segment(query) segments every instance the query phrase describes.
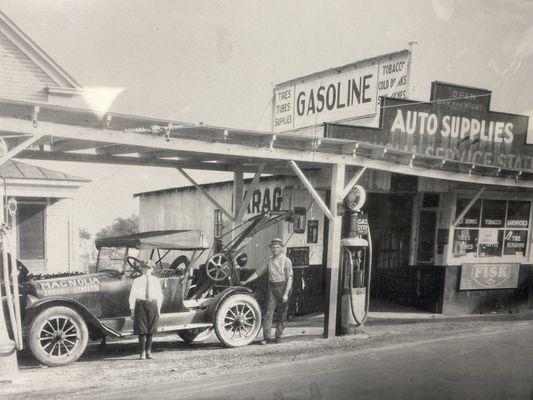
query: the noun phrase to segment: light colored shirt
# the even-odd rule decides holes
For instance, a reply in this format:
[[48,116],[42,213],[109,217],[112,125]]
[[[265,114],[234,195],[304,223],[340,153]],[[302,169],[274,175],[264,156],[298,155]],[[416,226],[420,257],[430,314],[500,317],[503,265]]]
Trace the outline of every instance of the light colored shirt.
[[[155,276],[150,274],[146,275],[143,275],[133,280],[129,298],[129,304],[130,310],[134,310],[136,300],[157,300],[159,310],[160,310],[163,302],[163,295],[161,287],[160,280]],[[149,293],[149,298],[146,298],[146,277],[148,277]]]
[[272,255],[257,271],[259,277],[268,271],[269,281],[274,283],[278,283],[287,281],[289,277],[293,277],[293,272],[292,263],[289,258],[282,254],[278,257],[274,258]]

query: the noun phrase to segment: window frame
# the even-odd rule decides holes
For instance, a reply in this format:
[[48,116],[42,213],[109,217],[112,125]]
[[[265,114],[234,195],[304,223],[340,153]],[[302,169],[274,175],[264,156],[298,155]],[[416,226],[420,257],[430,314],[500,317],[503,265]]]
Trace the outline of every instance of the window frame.
[[[516,196],[503,194],[499,195],[490,194],[480,198],[480,208],[478,226],[474,227],[451,226],[449,241],[451,244],[448,255],[449,259],[448,265],[453,265],[467,263],[515,262],[526,263],[530,259],[531,247],[531,236],[533,217],[533,201],[530,196]],[[491,227],[483,227],[484,201],[501,201],[505,202],[505,213],[503,226],[491,228]],[[503,231],[503,238],[501,244],[501,248],[500,255],[480,256],[480,249],[479,238],[482,231],[489,229],[498,232]],[[462,229],[474,230],[478,232],[478,237],[476,241],[476,251],[466,255],[459,255],[454,252],[455,242],[455,232]],[[528,227],[524,228],[507,226],[509,207],[509,202],[521,202],[529,204]],[[523,231],[527,232],[526,247],[523,255],[509,254],[505,255],[505,235],[508,230]],[[461,210],[457,210],[458,201],[462,199],[470,199],[472,194],[464,192],[455,193],[453,206],[451,212],[451,220],[454,221],[456,217]]]
[[[418,193],[417,200],[415,217],[416,219],[416,225],[413,230],[414,240],[414,248],[412,254],[413,260],[415,265],[435,265],[437,257],[437,242],[441,208],[443,200],[440,192],[424,191]],[[420,233],[421,221],[421,217],[422,213],[434,213],[435,217],[433,244],[432,255],[433,253],[432,259],[428,261],[423,261],[419,260]],[[434,196],[438,196],[438,204],[435,206],[424,206],[424,199],[425,195]]]
[[[31,200],[17,200],[17,211],[14,223],[16,227],[16,236],[17,258],[18,258],[24,261],[33,262],[42,262],[46,263],[48,255],[47,254],[47,211],[49,204],[47,201]],[[23,258],[21,252],[21,240],[20,233],[21,235],[20,226],[20,208],[28,205],[38,205],[43,206],[43,258]]]

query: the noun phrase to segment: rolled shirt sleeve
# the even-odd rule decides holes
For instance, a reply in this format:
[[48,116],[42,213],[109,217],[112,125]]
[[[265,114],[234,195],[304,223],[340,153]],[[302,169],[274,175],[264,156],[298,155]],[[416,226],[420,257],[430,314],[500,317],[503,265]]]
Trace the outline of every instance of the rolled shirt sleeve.
[[287,257],[286,256],[285,265],[285,276],[286,280],[293,277],[293,268],[291,260]]

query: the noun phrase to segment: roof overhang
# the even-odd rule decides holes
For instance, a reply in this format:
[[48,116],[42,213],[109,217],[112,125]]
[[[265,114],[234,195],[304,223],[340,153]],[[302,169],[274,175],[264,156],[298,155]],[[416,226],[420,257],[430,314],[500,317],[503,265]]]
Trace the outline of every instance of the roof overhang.
[[322,133],[318,136],[306,136],[288,133],[278,134],[266,132],[199,125],[160,119],[114,114],[99,114],[91,111],[24,102],[0,101],[0,133],[6,141],[11,140],[15,145],[27,138],[34,138],[32,145],[16,154],[16,158],[28,159],[96,163],[225,171],[256,172],[260,163],[265,163],[264,174],[294,174],[287,162],[296,160],[302,169],[316,169],[337,164],[343,164],[354,167],[364,166],[373,169],[431,178],[480,184],[519,187],[533,187],[533,171],[498,168],[409,153],[359,141],[323,137]]

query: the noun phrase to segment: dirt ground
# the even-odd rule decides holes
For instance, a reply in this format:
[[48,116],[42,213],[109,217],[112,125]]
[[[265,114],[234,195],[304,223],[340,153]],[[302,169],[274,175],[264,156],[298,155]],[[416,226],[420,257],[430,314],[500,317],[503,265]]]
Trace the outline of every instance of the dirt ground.
[[154,360],[138,360],[137,345],[135,339],[109,341],[105,350],[98,349],[98,343],[91,343],[81,360],[68,366],[51,368],[41,366],[25,353],[19,357],[19,375],[12,383],[0,385],[0,398],[15,399],[69,399],[75,396],[92,394],[96,397],[99,392],[111,392],[123,387],[141,386],[145,384],[173,381],[177,384],[186,379],[201,377],[211,380],[221,373],[242,371],[268,363],[287,362],[354,352],[374,346],[407,342],[422,334],[449,335],[462,332],[497,329],[501,330],[514,321],[533,321],[533,314],[509,314],[462,318],[407,320],[397,319],[371,320],[355,334],[329,339],[322,339],[323,315],[314,315],[289,322],[284,343],[259,346],[260,335],[252,345],[234,349],[224,348],[213,335],[207,342],[188,345],[172,334],[159,335],[154,342]]

